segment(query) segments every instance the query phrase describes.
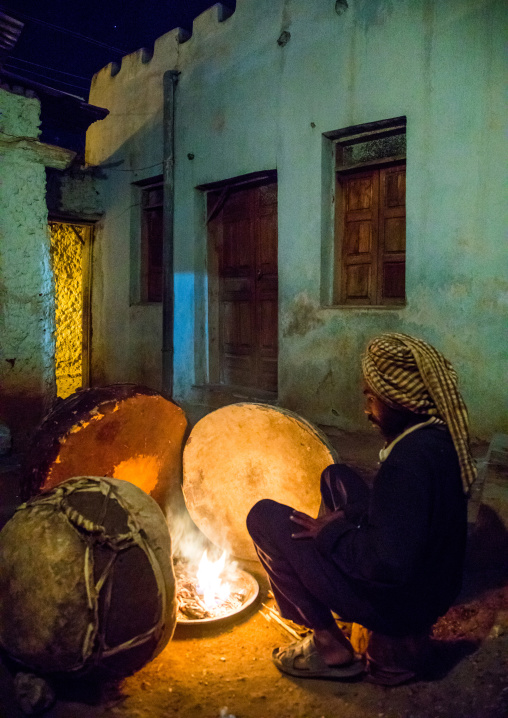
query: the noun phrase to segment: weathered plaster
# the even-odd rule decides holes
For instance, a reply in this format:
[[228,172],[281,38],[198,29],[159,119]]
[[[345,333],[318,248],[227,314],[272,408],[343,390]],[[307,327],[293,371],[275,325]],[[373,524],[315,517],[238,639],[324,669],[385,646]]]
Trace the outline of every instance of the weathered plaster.
[[102,213],[99,191],[96,186],[106,178],[102,173],[91,168],[83,168],[79,166],[72,166],[64,172],[51,169],[47,169],[47,190],[46,195],[48,210],[51,216],[63,216],[76,219],[93,221],[99,218]]
[[34,162],[43,164],[44,166],[59,169],[64,169],[68,167],[75,155],[73,151],[39,142],[37,139],[30,137],[22,137],[16,138],[0,136],[0,152],[4,151],[15,150],[21,153],[26,162]]
[[39,137],[40,133],[39,125],[40,105],[38,99],[33,96],[14,93],[0,87],[2,100],[0,120],[0,125],[2,136],[6,139],[18,140],[22,138],[34,139]]
[[[0,159],[0,359],[0,415],[11,427],[15,439],[19,439],[36,424],[54,396],[54,301],[45,197],[45,168],[17,143],[2,148]],[[25,137],[27,142],[37,138],[39,131],[39,104],[38,99],[17,95],[0,88],[0,133],[10,138]]]
[[320,315],[320,306],[318,302],[311,300],[304,292],[296,297],[292,303],[288,306],[286,314],[281,317],[283,337],[290,337],[295,335],[304,336],[317,327],[323,324],[324,320]]
[[[208,367],[206,229],[204,223],[204,199],[195,186],[257,171],[277,168],[279,191],[279,304],[280,308],[279,403],[315,421],[353,429],[366,427],[361,408],[359,357],[369,339],[383,330],[408,331],[432,342],[456,365],[475,434],[485,437],[506,427],[505,286],[507,262],[502,238],[506,225],[503,161],[505,104],[501,90],[504,73],[502,29],[507,19],[502,0],[401,1],[383,0],[350,0],[346,3],[270,0],[238,0],[235,14],[221,23],[216,5],[196,19],[191,38],[184,44],[177,29],[157,40],[151,61],[144,63],[142,51],[124,58],[119,72],[112,77],[109,65],[93,79],[90,101],[111,110],[110,116],[89,129],[87,161],[100,165],[109,178],[100,189],[106,208],[96,265],[99,324],[94,327],[98,362],[107,380],[124,380],[138,371],[135,350],[147,358],[160,352],[159,306],[129,307],[129,253],[132,183],[162,173],[162,74],[172,68],[180,71],[176,104],[175,226],[175,394],[186,399],[195,381],[205,379]],[[403,115],[407,116],[407,306],[397,309],[330,308],[330,264],[333,260],[331,182],[331,146],[322,134],[339,128]],[[145,374],[148,383],[158,382],[156,362]],[[284,30],[291,35],[285,45],[277,42]]]

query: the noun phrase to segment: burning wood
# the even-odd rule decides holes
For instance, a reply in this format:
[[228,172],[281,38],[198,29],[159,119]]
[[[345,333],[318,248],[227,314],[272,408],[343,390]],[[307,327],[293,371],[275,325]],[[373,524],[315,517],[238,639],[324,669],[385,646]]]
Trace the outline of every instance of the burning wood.
[[273,620],[283,632],[298,640],[310,633],[310,630],[304,627],[294,623],[288,619],[283,618],[276,607],[271,607],[264,603],[263,602],[264,611],[261,611],[261,614],[270,624]]
[[[265,620],[280,629],[282,633],[298,640],[308,635],[312,631],[304,626],[297,624],[292,621],[281,616],[280,612],[277,605],[270,606],[262,602],[263,609],[261,614]],[[339,628],[349,639],[355,652],[359,654],[365,654],[368,646],[370,635],[370,631],[359,624],[344,622],[334,614],[336,623]],[[269,599],[273,599],[273,594],[270,590],[268,597]]]
[[226,556],[225,551],[217,561],[211,561],[205,551],[197,568],[188,561],[180,556],[174,557],[174,567],[177,585],[176,592],[178,609],[177,614],[177,621],[184,623],[215,620],[232,615],[240,611],[254,600],[257,594],[257,584],[254,590],[255,581],[250,575],[238,569],[235,564],[226,565]]

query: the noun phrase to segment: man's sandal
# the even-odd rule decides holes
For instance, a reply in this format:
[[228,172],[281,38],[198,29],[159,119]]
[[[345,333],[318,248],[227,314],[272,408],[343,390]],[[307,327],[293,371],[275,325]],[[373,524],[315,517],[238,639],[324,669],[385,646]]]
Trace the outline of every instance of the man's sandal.
[[356,655],[349,663],[335,666],[328,666],[319,653],[314,642],[314,638],[312,634],[300,640],[283,647],[274,650],[272,656],[273,662],[280,671],[289,675],[301,678],[315,678],[337,680],[351,678],[359,675],[365,671],[363,661]]

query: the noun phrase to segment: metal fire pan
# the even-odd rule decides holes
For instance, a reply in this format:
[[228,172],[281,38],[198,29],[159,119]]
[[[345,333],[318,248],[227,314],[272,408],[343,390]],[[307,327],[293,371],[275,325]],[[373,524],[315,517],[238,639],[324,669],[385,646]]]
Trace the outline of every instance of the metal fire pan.
[[220,624],[222,622],[227,622],[240,616],[255,602],[259,594],[259,585],[255,578],[250,573],[238,568],[238,572],[246,582],[247,594],[245,601],[236,610],[232,610],[227,613],[214,617],[199,619],[177,620],[177,626],[204,626]]

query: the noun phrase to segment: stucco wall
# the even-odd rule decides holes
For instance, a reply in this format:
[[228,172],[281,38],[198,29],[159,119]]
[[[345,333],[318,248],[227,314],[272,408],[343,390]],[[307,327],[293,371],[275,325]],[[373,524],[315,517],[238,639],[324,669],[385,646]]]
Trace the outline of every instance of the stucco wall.
[[104,178],[101,172],[91,168],[83,167],[77,164],[64,171],[50,168],[46,169],[46,201],[50,217],[65,217],[66,220],[75,218],[80,221],[95,221],[101,217],[102,211],[100,203],[100,196],[97,186]]
[[22,147],[15,142],[18,137],[37,138],[39,134],[39,100],[15,94],[0,88],[0,138],[3,142],[0,151],[0,417],[8,423],[15,439],[21,442],[28,431],[36,424],[54,396],[54,328],[53,305],[54,301],[45,197],[45,168],[43,163],[34,162],[29,148],[30,140]]
[[[277,168],[279,191],[279,404],[299,412],[311,420],[348,429],[365,427],[361,406],[359,356],[370,337],[384,330],[400,330],[422,337],[440,348],[457,367],[475,435],[485,437],[506,427],[506,276],[504,174],[503,28],[507,17],[502,0],[400,0],[352,0],[337,7],[330,0],[238,0],[234,15],[220,23],[217,5],[196,18],[191,39],[180,45],[177,30],[159,38],[151,61],[141,51],[126,58],[114,77],[109,66],[94,77],[89,102],[109,108],[110,116],[89,129],[87,161],[100,165],[110,178],[102,184],[105,215],[96,267],[97,284],[94,335],[104,379],[129,380],[140,371],[139,356],[153,359],[145,374],[155,386],[160,379],[155,354],[160,351],[160,306],[132,306],[132,259],[136,261],[132,183],[162,173],[162,73],[168,69],[179,69],[176,113],[175,272],[175,395],[188,398],[192,384],[207,381],[207,301],[204,201],[195,186],[255,171]],[[407,119],[407,306],[395,310],[328,307],[330,293],[331,215],[331,149],[323,134],[344,127],[405,115]],[[276,43],[283,30],[291,35],[286,45]]]
[[101,166],[100,181],[96,182],[101,206],[106,210],[103,218],[95,227],[95,239],[92,302],[93,327],[92,376],[95,384],[113,381],[130,381],[145,384],[156,389],[161,389],[162,308],[160,304],[143,304],[139,302],[136,267],[139,263],[140,195],[135,184],[162,174],[162,113],[163,101],[162,78],[164,71],[177,65],[179,49],[177,30],[156,41],[154,57],[148,62],[144,49],[123,59],[120,73],[112,77],[113,65],[106,66],[92,81],[89,101],[111,110],[107,118],[92,125],[87,134],[87,164]]

